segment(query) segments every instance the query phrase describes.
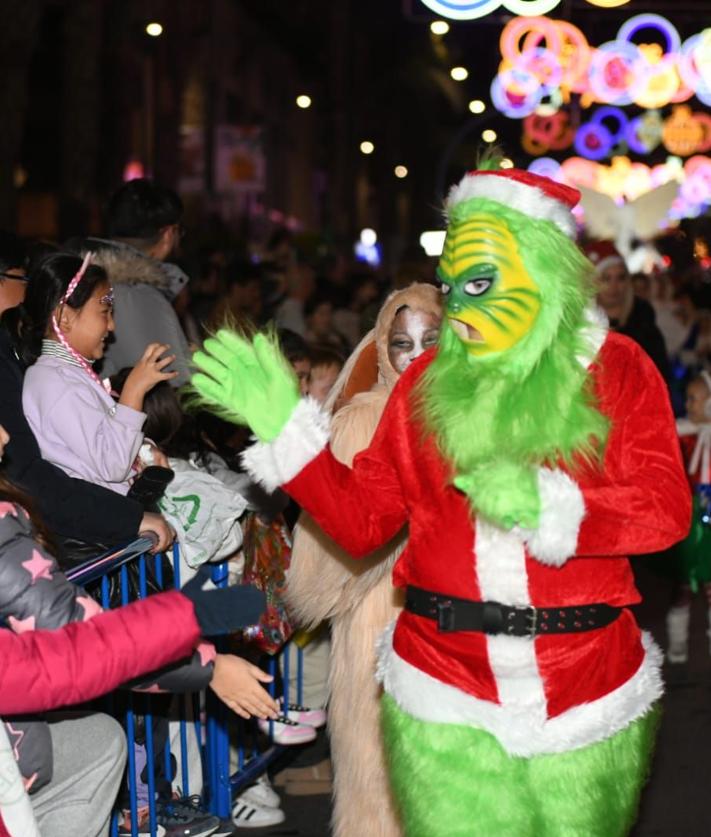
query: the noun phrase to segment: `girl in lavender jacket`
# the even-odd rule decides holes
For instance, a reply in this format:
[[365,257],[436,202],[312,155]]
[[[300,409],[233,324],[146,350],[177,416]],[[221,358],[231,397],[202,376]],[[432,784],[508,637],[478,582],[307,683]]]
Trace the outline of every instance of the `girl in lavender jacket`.
[[145,394],[160,381],[172,379],[178,373],[163,371],[175,358],[164,355],[168,346],[151,343],[127,379],[118,404],[112,399],[108,383],[101,381],[90,365],[103,356],[105,344],[114,327],[112,312],[113,296],[106,274],[101,268],[90,265],[88,255],[77,271],[79,260],[70,255],[56,254],[43,261],[30,280],[24,305],[23,346],[27,363],[35,362],[26,373],[23,390],[23,410],[40,446],[43,457],[73,476],[83,478],[124,494],[128,491],[136,457],[143,440],[142,428],[145,418],[142,408]]

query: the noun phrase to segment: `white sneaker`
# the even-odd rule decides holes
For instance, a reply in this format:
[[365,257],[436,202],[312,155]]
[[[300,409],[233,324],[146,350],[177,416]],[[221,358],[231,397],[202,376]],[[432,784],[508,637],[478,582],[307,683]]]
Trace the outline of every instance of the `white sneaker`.
[[297,723],[311,726],[317,729],[325,726],[327,718],[325,709],[316,709],[293,703],[288,704],[286,715],[289,719]]
[[266,774],[262,774],[253,785],[249,787],[239,795],[238,800],[247,802],[260,807],[277,809],[281,804],[280,796],[273,789]]
[[241,828],[258,828],[280,824],[285,821],[285,814],[281,809],[270,807],[262,807],[243,800],[243,795],[240,795],[235,802],[232,811],[232,820],[235,825]]
[[258,722],[259,729],[266,735],[271,737],[274,743],[287,746],[303,744],[313,741],[317,736],[317,730],[313,727],[297,723],[282,715],[272,721],[261,719]]

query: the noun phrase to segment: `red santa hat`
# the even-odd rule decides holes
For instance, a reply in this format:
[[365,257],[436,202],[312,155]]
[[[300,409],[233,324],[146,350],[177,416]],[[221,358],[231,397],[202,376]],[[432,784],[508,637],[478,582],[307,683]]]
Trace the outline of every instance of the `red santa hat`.
[[608,268],[617,265],[625,265],[624,259],[611,241],[607,240],[601,240],[587,244],[584,249],[585,254],[595,267],[595,273],[598,275]]
[[470,172],[457,184],[451,188],[445,203],[445,211],[449,214],[456,205],[474,198],[485,198],[497,202],[531,217],[553,222],[563,233],[572,238],[576,235],[576,223],[571,209],[579,202],[580,194],[578,190],[534,173],[518,169],[505,170],[475,170]]

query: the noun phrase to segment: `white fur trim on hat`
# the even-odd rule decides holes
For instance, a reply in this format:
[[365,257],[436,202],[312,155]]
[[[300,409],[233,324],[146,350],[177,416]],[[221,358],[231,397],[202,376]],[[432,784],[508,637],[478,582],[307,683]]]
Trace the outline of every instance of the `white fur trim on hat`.
[[315,400],[310,397],[300,400],[279,435],[269,443],[257,442],[246,449],[242,455],[242,463],[249,474],[270,493],[295,477],[325,448],[328,442],[330,419]]
[[566,473],[559,469],[540,468],[538,472],[538,486],[541,504],[539,525],[537,529],[518,529],[517,533],[526,545],[528,553],[540,562],[550,566],[559,567],[575,554],[580,526],[585,515],[585,506],[582,493],[579,487]]
[[475,198],[485,198],[502,204],[532,217],[553,222],[567,236],[573,238],[576,233],[576,223],[571,210],[562,203],[545,194],[540,188],[507,178],[500,175],[478,173],[474,175],[467,175],[457,184],[451,188],[445,203],[445,210],[447,214],[459,203]]

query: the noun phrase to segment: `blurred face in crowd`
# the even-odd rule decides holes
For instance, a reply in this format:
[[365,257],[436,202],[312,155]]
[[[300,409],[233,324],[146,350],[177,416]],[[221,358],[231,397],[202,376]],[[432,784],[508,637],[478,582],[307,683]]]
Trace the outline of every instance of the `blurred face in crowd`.
[[439,337],[440,319],[430,313],[404,307],[398,311],[392,322],[388,337],[388,358],[393,368],[400,374],[418,357],[426,350],[436,345]]
[[1,461],[4,451],[5,447],[8,443],[10,439],[10,436],[2,425],[0,425],[0,459]]
[[706,414],[706,403],[711,397],[711,392],[706,384],[701,379],[697,379],[690,382],[687,388],[686,399],[686,404],[687,416],[689,420],[697,424],[706,423],[711,422],[711,415]]
[[6,310],[16,307],[22,303],[24,299],[27,285],[25,277],[25,269],[17,267],[15,268],[9,268],[0,273],[0,314]]
[[332,331],[332,325],[333,309],[330,302],[321,302],[314,310],[308,318],[308,324],[314,335],[321,336],[326,336]]
[[329,364],[325,365],[321,364],[312,367],[310,377],[310,382],[308,386],[308,394],[320,404],[324,403],[340,372],[340,367],[335,364]]
[[311,363],[306,357],[298,360],[292,361],[292,365],[298,380],[300,394],[303,396],[307,395],[309,391],[311,372]]
[[623,263],[612,264],[601,272],[598,278],[598,302],[605,311],[614,316],[615,312],[621,311],[628,305],[630,297],[633,293],[630,276]]

